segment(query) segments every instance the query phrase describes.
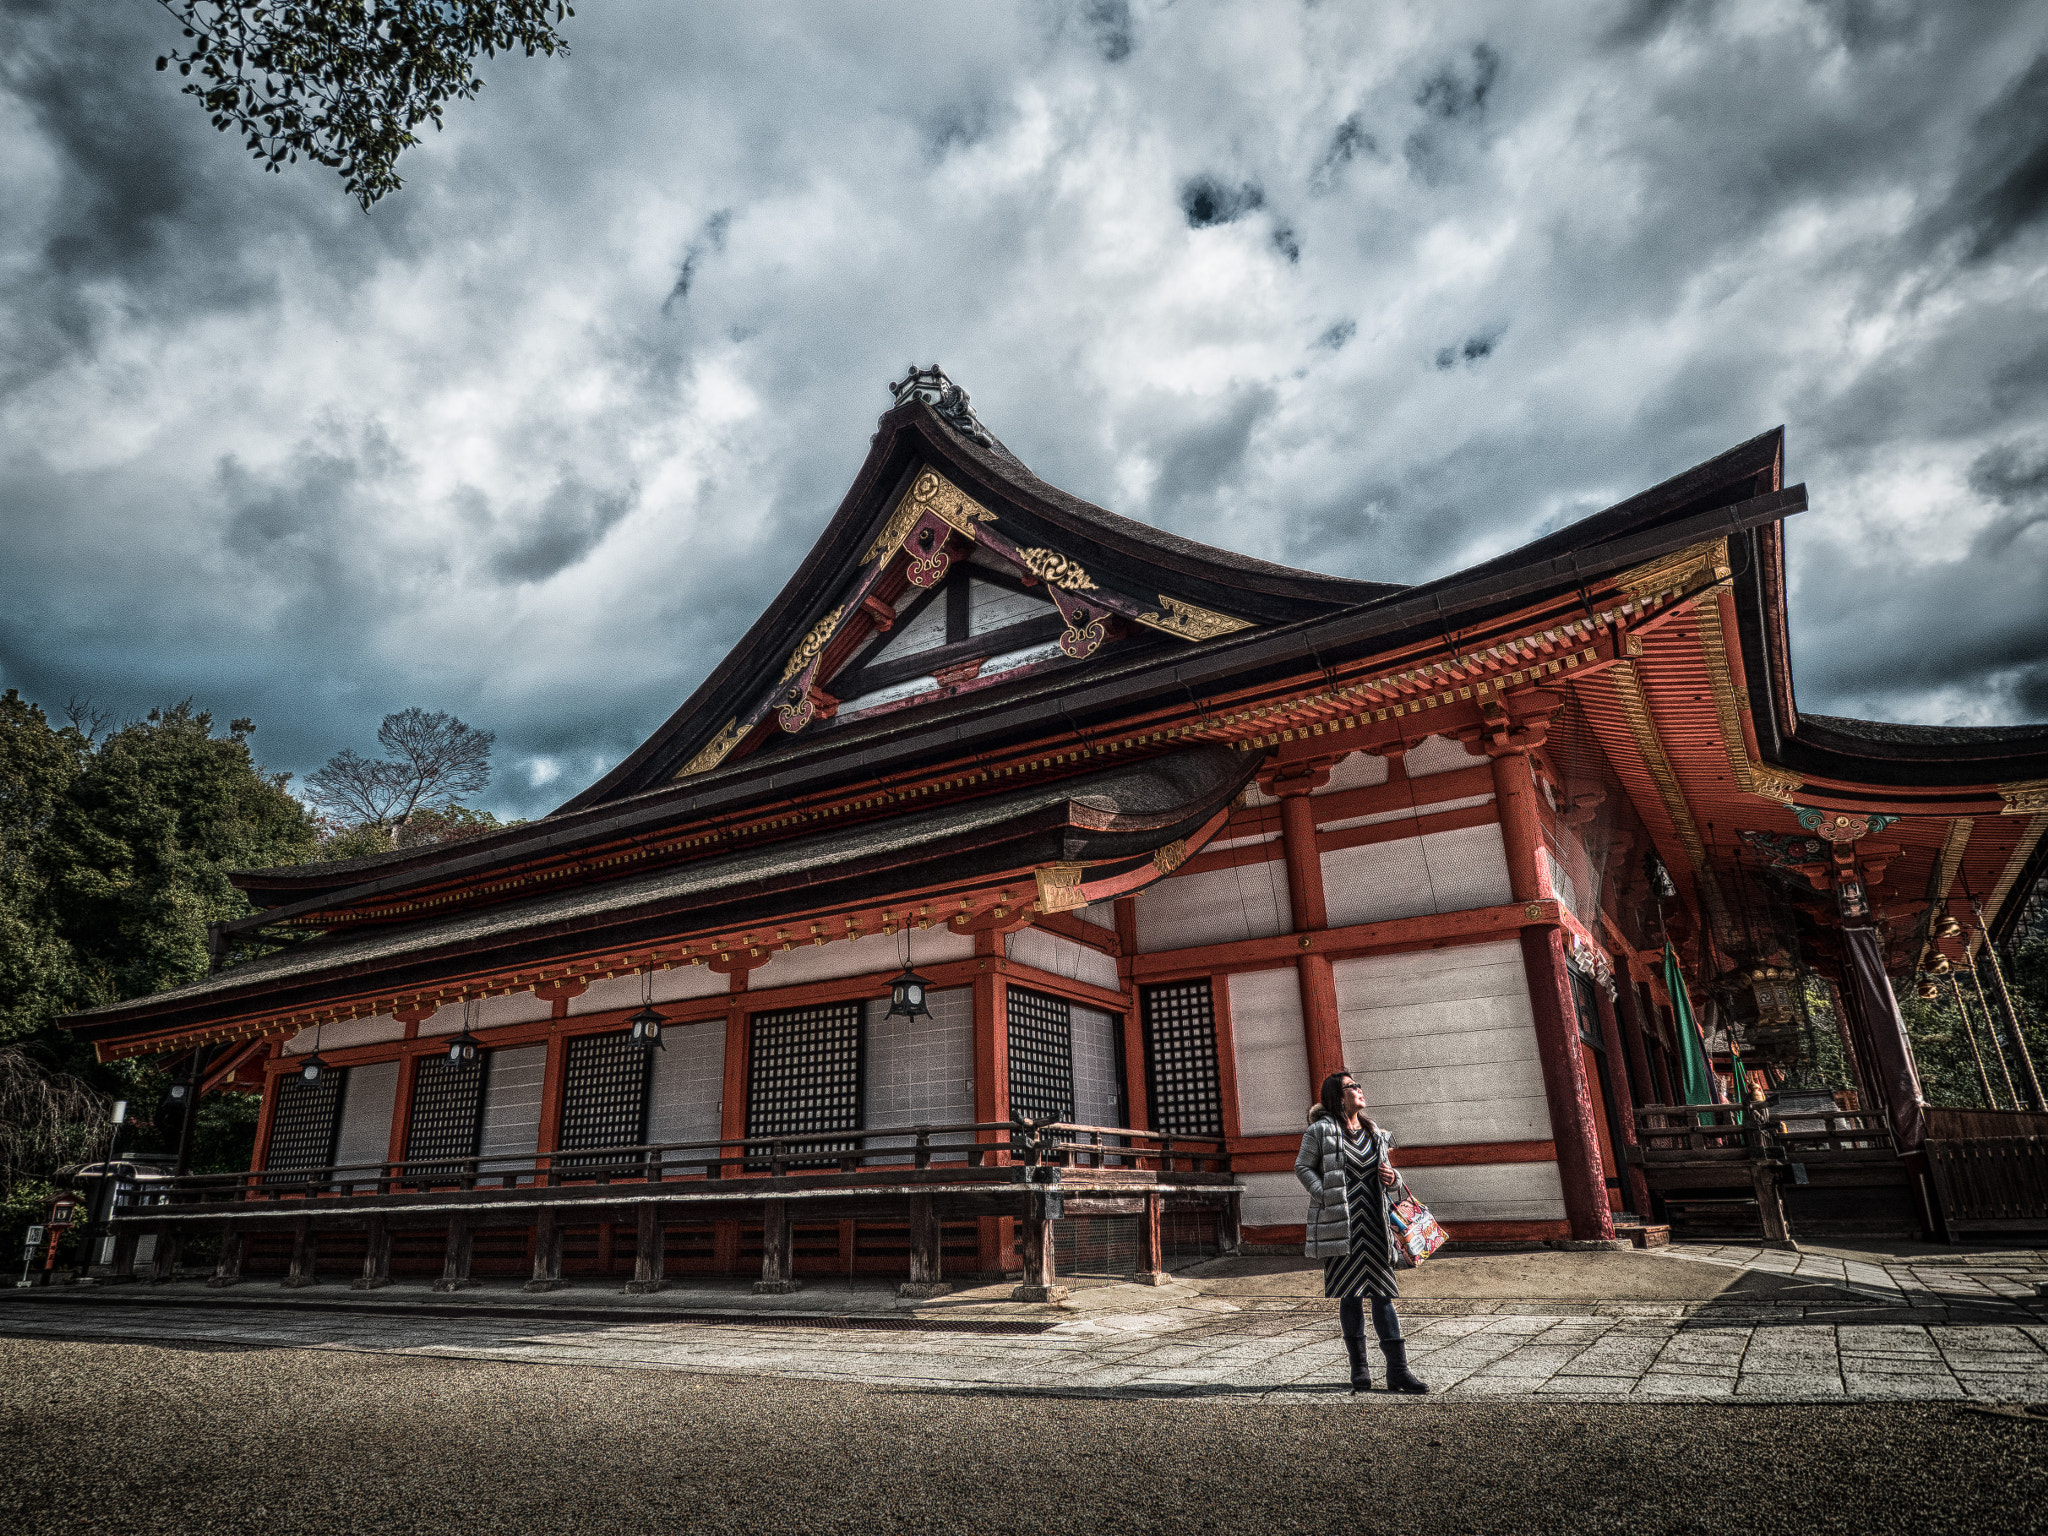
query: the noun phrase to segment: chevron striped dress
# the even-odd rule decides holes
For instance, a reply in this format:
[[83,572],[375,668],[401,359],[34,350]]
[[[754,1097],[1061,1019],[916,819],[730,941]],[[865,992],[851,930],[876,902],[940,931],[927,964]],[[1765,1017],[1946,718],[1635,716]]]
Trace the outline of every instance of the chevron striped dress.
[[1379,1175],[1381,1166],[1378,1139],[1362,1126],[1356,1135],[1338,1127],[1348,1201],[1349,1252],[1325,1259],[1325,1298],[1395,1297],[1399,1295]]

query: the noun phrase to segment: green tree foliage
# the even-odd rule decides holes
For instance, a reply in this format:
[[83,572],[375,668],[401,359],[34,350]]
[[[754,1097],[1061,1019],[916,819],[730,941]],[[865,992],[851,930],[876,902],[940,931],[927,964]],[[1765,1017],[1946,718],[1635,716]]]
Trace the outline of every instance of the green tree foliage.
[[528,56],[569,52],[556,26],[575,12],[559,0],[159,0],[192,42],[156,60],[160,71],[175,65],[220,131],[238,133],[266,171],[278,171],[301,156],[338,170],[364,210],[402,185],[394,167],[401,152],[419,142],[414,130],[429,122],[441,129],[444,102],[474,98],[485,84],[472,70],[477,59],[519,49]]
[[249,913],[248,900],[228,882],[228,870],[299,862],[311,853],[316,839],[309,815],[284,787],[289,775],[266,775],[256,766],[246,744],[248,722],[238,720],[225,738],[213,735],[211,714],[193,712],[189,700],[108,735],[91,753],[57,809],[47,844],[48,897],[96,1002],[139,996],[202,977],[208,971],[207,926]]
[[[182,703],[106,734],[76,710],[71,724],[55,728],[42,709],[10,689],[0,699],[0,1052],[6,1053],[1,1112],[15,1132],[1,1148],[7,1217],[26,1219],[34,1189],[57,1165],[99,1153],[107,1100],[130,1101],[131,1150],[166,1150],[168,1127],[159,1125],[168,1077],[148,1062],[101,1063],[57,1021],[62,1014],[175,986],[207,974],[207,924],[247,914],[249,903],[226,879],[230,869],[298,862],[313,853],[317,834],[311,817],[284,788],[288,775],[264,773],[248,751],[246,719],[217,736],[211,715]],[[195,1167],[245,1168],[254,1109],[243,1094],[227,1094],[202,1101]]]

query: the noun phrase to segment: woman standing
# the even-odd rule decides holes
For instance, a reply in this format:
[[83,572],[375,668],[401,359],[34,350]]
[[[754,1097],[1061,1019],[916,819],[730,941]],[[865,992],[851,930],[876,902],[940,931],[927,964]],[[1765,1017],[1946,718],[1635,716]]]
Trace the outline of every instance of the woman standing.
[[1340,1298],[1340,1315],[1354,1393],[1372,1389],[1364,1339],[1363,1300],[1371,1300],[1374,1327],[1387,1360],[1390,1391],[1424,1393],[1428,1387],[1409,1370],[1394,1299],[1398,1294],[1386,1206],[1386,1190],[1398,1181],[1389,1156],[1391,1136],[1363,1116],[1364,1096],[1348,1072],[1326,1077],[1302,1141],[1294,1171],[1309,1195],[1306,1255],[1325,1259],[1324,1296]]

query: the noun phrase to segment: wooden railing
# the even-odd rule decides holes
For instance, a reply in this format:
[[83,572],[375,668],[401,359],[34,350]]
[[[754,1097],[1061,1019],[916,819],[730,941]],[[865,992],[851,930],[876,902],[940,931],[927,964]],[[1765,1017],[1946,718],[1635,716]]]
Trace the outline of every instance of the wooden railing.
[[1881,1112],[1830,1110],[1781,1114],[1768,1104],[1645,1105],[1636,1110],[1638,1140],[1646,1166],[1674,1163],[1831,1160],[1839,1157],[1888,1158],[1896,1155],[1887,1116]]
[[1117,1175],[1229,1175],[1230,1161],[1223,1138],[1074,1123],[1011,1121],[838,1131],[564,1150],[526,1155],[488,1154],[181,1177],[152,1183],[150,1203],[159,1205],[236,1204],[502,1189],[535,1192],[553,1188],[859,1174],[879,1182],[917,1183],[937,1171],[1026,1184],[1035,1170],[1050,1168]]

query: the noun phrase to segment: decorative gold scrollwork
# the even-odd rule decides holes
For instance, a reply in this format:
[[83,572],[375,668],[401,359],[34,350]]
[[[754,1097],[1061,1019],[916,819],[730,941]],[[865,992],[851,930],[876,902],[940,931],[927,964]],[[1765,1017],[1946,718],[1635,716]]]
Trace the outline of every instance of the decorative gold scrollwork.
[[2026,780],[1998,785],[1998,792],[2004,802],[2001,815],[2034,815],[2048,812],[2048,779]]
[[1063,555],[1043,547],[1018,550],[1019,559],[1032,573],[1050,585],[1071,591],[1095,590],[1096,584],[1081,565]]
[[1200,641],[1253,627],[1248,621],[1212,611],[1160,593],[1159,600],[1165,612],[1138,615],[1139,622],[1189,641]]
[[818,656],[840,622],[844,610],[843,606],[837,607],[817,622],[791,655],[778,681],[785,682],[807,666]]
[[939,473],[928,468],[921,471],[861,560],[862,565],[894,554],[901,547],[920,518],[928,511],[970,539],[978,539],[977,524],[995,521],[995,514],[970,498]]
[[718,765],[737,745],[741,735],[736,717],[731,720],[680,769],[674,777],[681,778],[708,771]]

